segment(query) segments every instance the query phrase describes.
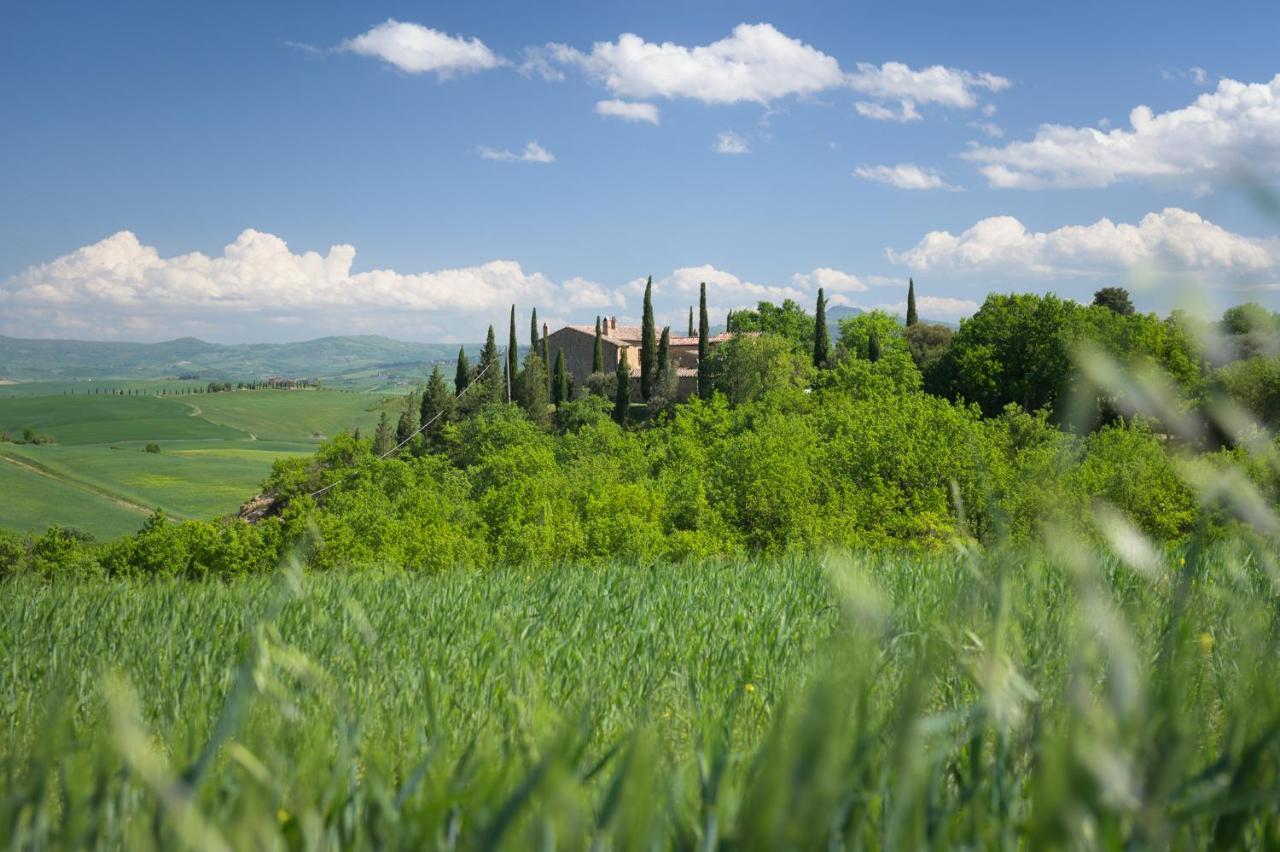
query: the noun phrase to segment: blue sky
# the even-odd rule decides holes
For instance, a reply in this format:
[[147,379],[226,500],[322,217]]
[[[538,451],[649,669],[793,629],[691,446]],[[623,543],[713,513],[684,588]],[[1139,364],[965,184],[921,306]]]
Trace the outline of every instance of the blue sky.
[[0,18],[0,334],[154,340],[190,334],[221,341],[293,339],[365,331],[421,340],[473,340],[514,301],[555,321],[589,322],[598,313],[639,316],[639,278],[654,275],[660,315],[675,324],[705,279],[716,311],[789,296],[809,303],[820,284],[842,304],[895,307],[914,275],[928,315],[955,320],[993,290],[1052,290],[1083,300],[1103,284],[1130,284],[1140,308],[1167,311],[1192,291],[1211,308],[1248,299],[1277,305],[1280,264],[1275,222],[1239,184],[1275,189],[1280,171],[1280,67],[1274,46],[1280,5],[1257,3],[916,3],[689,3],[224,4],[5,4]]

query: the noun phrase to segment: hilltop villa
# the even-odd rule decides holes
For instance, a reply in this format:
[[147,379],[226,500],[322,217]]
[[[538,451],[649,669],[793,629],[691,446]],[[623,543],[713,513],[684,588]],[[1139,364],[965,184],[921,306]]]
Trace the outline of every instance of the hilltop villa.
[[[557,350],[564,352],[567,368],[576,387],[584,387],[592,371],[595,331],[594,325],[571,325],[560,329],[548,336],[548,351],[553,359]],[[632,371],[633,393],[638,399],[642,326],[619,326],[616,317],[602,318],[601,331],[604,372],[616,371],[620,353],[625,353]],[[670,339],[670,357],[677,370],[679,398],[685,399],[697,392],[698,337],[674,337]],[[730,333],[722,333],[708,338],[708,346],[714,346],[731,338]]]

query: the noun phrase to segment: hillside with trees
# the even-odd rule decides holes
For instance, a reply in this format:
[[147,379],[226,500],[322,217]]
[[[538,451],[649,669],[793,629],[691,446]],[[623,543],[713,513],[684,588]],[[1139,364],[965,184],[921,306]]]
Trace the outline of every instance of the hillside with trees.
[[[520,363],[499,350],[492,328],[474,366],[461,359],[451,388],[440,369],[371,435],[337,435],[311,457],[280,459],[263,487],[270,508],[259,521],[154,521],[136,535],[102,545],[76,541],[65,548],[71,563],[113,574],[232,575],[270,570],[296,542],[306,540],[308,565],[328,571],[394,564],[412,570],[522,563],[588,563],[603,559],[668,560],[865,546],[936,548],[958,539],[984,544],[1032,540],[1047,522],[1086,527],[1101,500],[1155,541],[1176,541],[1198,530],[1232,524],[1230,508],[1197,498],[1197,481],[1233,475],[1269,506],[1279,495],[1272,432],[1277,416],[1276,316],[1246,305],[1213,326],[1198,327],[1180,313],[1164,319],[1123,309],[1112,293],[1093,305],[1027,294],[993,296],[955,331],[874,311],[841,318],[836,341],[825,340],[825,301],[811,315],[792,304],[735,312],[730,322],[738,332],[699,361],[699,394],[678,405],[661,388],[673,365],[654,359],[635,399],[630,376],[645,365],[621,361],[615,373],[573,389],[533,314],[530,345]],[[704,310],[698,325],[703,341],[711,331]]]

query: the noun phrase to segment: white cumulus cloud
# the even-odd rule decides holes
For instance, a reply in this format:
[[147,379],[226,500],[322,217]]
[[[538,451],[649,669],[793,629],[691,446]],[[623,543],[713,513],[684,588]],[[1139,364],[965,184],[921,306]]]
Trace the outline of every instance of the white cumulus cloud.
[[540,163],[545,164],[555,162],[555,156],[535,141],[529,141],[522,150],[517,152],[506,149],[496,149],[486,146],[481,146],[478,150],[480,155],[483,159],[496,161]]
[[199,252],[163,257],[156,248],[142,244],[131,231],[123,231],[51,261],[30,267],[0,284],[0,312],[4,333],[29,335],[34,327],[50,334],[68,330],[97,337],[172,336],[182,330],[242,339],[248,324],[291,325],[347,333],[360,328],[444,340],[476,339],[488,317],[497,317],[513,303],[539,306],[550,315],[626,305],[622,292],[578,277],[558,283],[511,260],[497,260],[475,266],[407,274],[388,269],[352,272],[356,251],[351,245],[334,245],[325,252],[293,252],[282,238],[248,228],[218,256]]
[[750,152],[750,148],[746,139],[731,131],[718,133],[717,140],[713,148],[718,154],[745,154]]
[[388,20],[364,33],[343,42],[337,49],[377,58],[409,73],[434,72],[442,79],[455,75],[491,69],[504,63],[479,39],[453,36],[419,24]]
[[[921,117],[916,109],[916,104],[931,104],[952,108],[970,109],[979,105],[979,91],[1000,92],[1012,85],[1008,79],[988,72],[977,73],[936,65],[916,70],[901,62],[886,62],[879,66],[869,63],[858,63],[855,71],[847,76],[848,85],[861,94],[874,98],[877,102],[860,101],[855,103],[855,109],[862,116],[878,120],[911,121]],[[884,101],[897,103],[897,111],[885,105]]]
[[798,288],[809,290],[824,289],[826,293],[842,293],[862,291],[868,289],[868,285],[856,275],[829,267],[819,267],[808,273],[798,273],[792,276],[793,285]]
[[853,174],[861,179],[884,183],[901,189],[916,190],[943,189],[952,189],[935,170],[922,168],[913,164],[900,164],[892,166],[885,165],[873,166],[858,166]]
[[[655,277],[653,283],[655,296],[696,299],[700,291],[700,285],[705,282],[707,286],[709,297],[719,302],[744,306],[763,300],[779,303],[789,298],[802,302],[810,298],[810,293],[797,287],[759,284],[745,280],[732,273],[708,264],[677,268],[667,276]],[[625,288],[638,294],[643,292],[647,279],[639,278],[628,283]]]
[[546,56],[560,65],[576,65],[618,97],[641,99],[659,98],[689,98],[716,104],[751,102],[765,104],[785,96],[807,94],[841,86],[845,79],[836,59],[796,39],[790,38],[767,23],[743,24],[736,26],[731,35],[708,45],[689,47],[670,42],[652,43],[633,33],[621,34],[615,42],[596,42],[588,53],[560,44],[547,45]]
[[1215,90],[1201,95],[1189,106],[1157,114],[1146,106],[1135,107],[1129,115],[1129,128],[1104,129],[1045,124],[1030,141],[1017,141],[1001,147],[977,147],[963,156],[981,165],[980,170],[992,186],[1012,188],[1061,187],[1104,187],[1123,180],[1152,179],[1212,180],[1235,171],[1266,176],[1280,174],[1280,73],[1269,82],[1248,84],[1229,79],[1220,80]]
[[905,122],[920,120],[923,118],[916,109],[913,101],[903,99],[899,104],[899,109],[895,110],[880,103],[861,101],[855,102],[854,106],[857,113],[861,116],[875,120]]
[[[948,297],[918,296],[916,300],[918,313],[929,320],[939,320],[954,321],[972,314],[978,310],[979,305],[976,301]],[[874,307],[901,316],[906,315],[907,302],[903,301],[895,303],[881,304]]]
[[646,122],[656,125],[660,123],[658,106],[650,103],[625,101],[619,99],[599,100],[595,106],[596,113],[605,116],[617,117],[631,122]]
[[1116,223],[1104,218],[1090,225],[1062,227],[1048,232],[1031,232],[1017,219],[1008,215],[985,218],[958,235],[945,231],[930,232],[915,247],[901,252],[887,251],[890,261],[919,271],[991,271],[1023,276],[1094,276],[1119,274],[1135,266],[1153,264],[1175,270],[1247,275],[1265,272],[1280,265],[1280,250],[1275,242],[1259,240],[1229,232],[1196,214],[1176,207],[1145,215],[1137,224]]

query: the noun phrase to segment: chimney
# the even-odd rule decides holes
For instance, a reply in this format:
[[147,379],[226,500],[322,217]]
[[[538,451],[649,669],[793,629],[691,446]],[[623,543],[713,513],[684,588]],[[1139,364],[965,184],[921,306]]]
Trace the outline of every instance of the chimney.
[[617,321],[616,316],[610,316],[610,327],[611,333],[616,335],[617,329]]
[[548,336],[549,328],[548,323],[544,322],[543,325],[543,336],[544,338]]

